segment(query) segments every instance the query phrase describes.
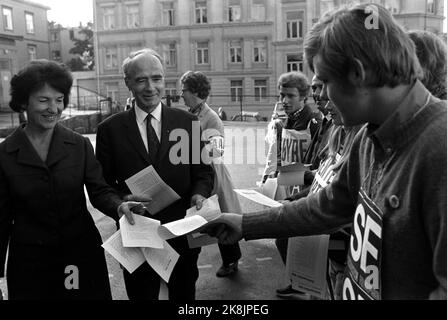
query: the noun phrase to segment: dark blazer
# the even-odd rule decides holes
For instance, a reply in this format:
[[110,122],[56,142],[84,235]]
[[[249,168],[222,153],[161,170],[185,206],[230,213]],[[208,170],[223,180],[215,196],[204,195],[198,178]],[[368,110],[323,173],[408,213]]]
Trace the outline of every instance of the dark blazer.
[[[211,166],[202,163],[192,164],[194,150],[199,153],[203,144],[200,140],[200,124],[197,117],[182,110],[167,107],[162,105],[162,114],[161,145],[159,150],[157,163],[152,164],[162,179],[174,190],[178,193],[181,199],[151,218],[157,219],[164,223],[170,222],[183,218],[190,205],[191,195],[199,194],[205,197],[209,197],[213,188],[213,171]],[[131,109],[112,116],[98,126],[96,148],[96,155],[103,168],[104,176],[108,184],[112,186],[122,195],[131,194],[126,184],[125,180],[149,166],[151,162],[138,129],[134,107]],[[190,152],[188,157],[190,164],[173,164],[170,160],[170,149],[175,145],[179,146],[178,141],[169,141],[169,134],[175,134],[175,129],[182,129],[187,133],[188,139],[184,144],[185,148],[182,152]]]
[[[67,245],[73,244],[86,250],[85,255],[89,254],[89,247],[101,248],[101,238],[91,215],[87,209],[84,185],[87,189],[91,203],[99,210],[117,220],[117,207],[122,201],[111,187],[104,182],[100,165],[94,155],[93,147],[88,139],[59,124],[55,127],[46,163],[42,161],[28,139],[22,127],[20,127],[0,144],[0,276],[3,276],[6,251],[9,239],[8,275],[10,262],[20,263],[21,259],[29,259],[29,250],[37,251],[41,248],[60,248],[61,256]],[[82,241],[88,248],[83,247],[79,241],[88,238],[92,241]],[[34,254],[37,260],[41,259],[38,254]],[[54,256],[55,261],[61,257]]]

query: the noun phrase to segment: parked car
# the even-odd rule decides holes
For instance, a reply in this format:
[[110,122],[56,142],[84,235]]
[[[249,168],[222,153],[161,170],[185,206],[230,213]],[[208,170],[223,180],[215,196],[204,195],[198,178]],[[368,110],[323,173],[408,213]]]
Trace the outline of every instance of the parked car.
[[[232,117],[231,121],[239,121],[254,122],[267,121],[267,118],[260,115],[259,112],[255,112],[243,111],[241,116],[241,113],[239,113]],[[241,119],[242,117],[242,121]]]

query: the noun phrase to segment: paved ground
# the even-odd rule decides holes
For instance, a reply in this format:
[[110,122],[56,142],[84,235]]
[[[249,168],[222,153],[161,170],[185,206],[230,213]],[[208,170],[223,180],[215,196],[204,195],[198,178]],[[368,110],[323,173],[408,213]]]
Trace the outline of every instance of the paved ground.
[[[273,300],[277,299],[274,292],[276,288],[284,285],[284,267],[281,261],[273,240],[269,239],[250,241],[241,241],[242,258],[240,262],[239,272],[231,278],[218,278],[214,275],[221,263],[220,253],[216,244],[202,248],[198,263],[200,272],[197,288],[197,300]],[[237,135],[247,135],[247,141],[243,144],[232,142],[227,139],[226,151],[232,147],[233,161],[228,160],[228,167],[231,174],[236,188],[256,188],[255,182],[260,179],[260,173],[264,166],[265,157],[259,154],[264,150],[259,151],[253,162],[247,163],[250,157],[246,152],[255,145],[263,145],[265,123],[238,123],[226,122],[225,130],[236,130]],[[120,266],[112,257],[106,254],[113,297],[117,300],[126,300],[127,296],[125,292],[122,274]],[[89,205],[89,209],[104,240],[114,233],[116,229],[113,221]],[[262,208],[242,198],[241,202],[244,212],[254,211]],[[246,154],[243,163],[236,159],[236,155]],[[0,288],[6,293],[5,282],[0,282]],[[87,135],[95,146],[95,135]]]

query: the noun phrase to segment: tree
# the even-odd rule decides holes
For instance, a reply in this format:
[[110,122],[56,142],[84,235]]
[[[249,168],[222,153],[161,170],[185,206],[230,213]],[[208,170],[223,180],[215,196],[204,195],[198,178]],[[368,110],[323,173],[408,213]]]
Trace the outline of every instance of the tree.
[[[93,29],[93,23],[88,22],[86,26],[83,26],[82,23],[80,24],[78,34],[82,36],[81,38],[78,38],[73,35],[72,41],[74,42],[74,47],[70,49],[69,53],[79,56],[70,60],[68,64],[72,71],[93,70],[94,66],[94,62]],[[83,63],[82,64],[82,68],[79,70],[80,65],[79,62]],[[78,70],[74,70],[71,66],[75,67]]]
[[86,70],[86,66],[84,62],[82,61],[80,57],[77,57],[73,58],[66,63],[70,70],[74,72],[79,71],[84,71]]

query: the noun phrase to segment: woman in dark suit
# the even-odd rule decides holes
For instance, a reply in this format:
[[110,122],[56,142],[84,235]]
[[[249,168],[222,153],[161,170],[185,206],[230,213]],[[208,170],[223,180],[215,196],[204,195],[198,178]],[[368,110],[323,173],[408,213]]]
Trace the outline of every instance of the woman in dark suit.
[[12,78],[10,107],[17,112],[26,111],[28,122],[22,125],[0,144],[0,277],[4,277],[4,266],[9,242],[9,251],[6,276],[9,300],[28,299],[111,299],[111,293],[101,237],[87,208],[84,190],[85,185],[92,205],[116,220],[139,203],[133,202],[123,202],[104,181],[100,165],[96,160],[92,146],[88,139],[58,124],[63,110],[67,105],[72,84],[72,77],[69,71],[57,63],[45,60],[37,60],[31,62]]

